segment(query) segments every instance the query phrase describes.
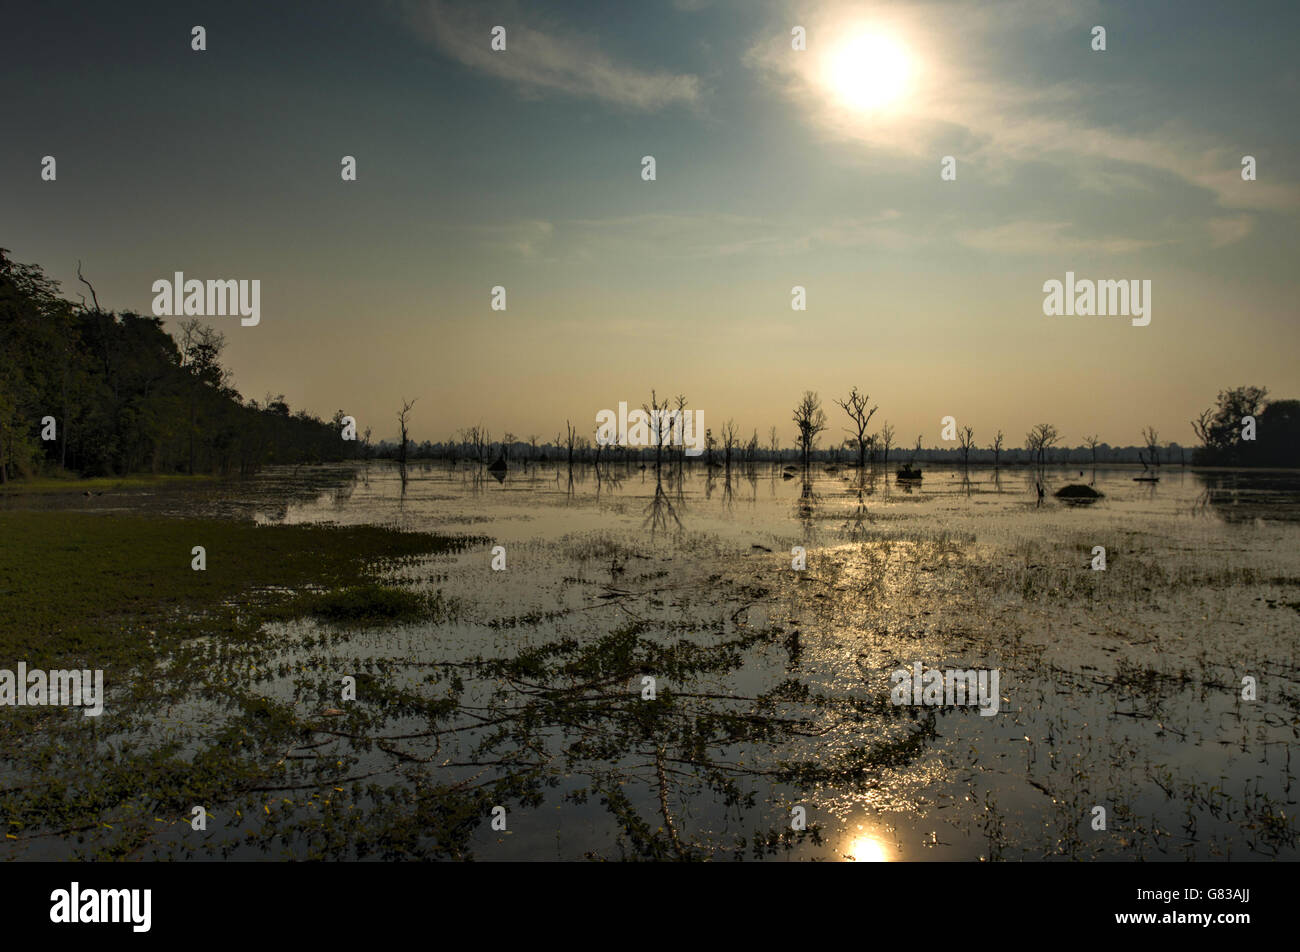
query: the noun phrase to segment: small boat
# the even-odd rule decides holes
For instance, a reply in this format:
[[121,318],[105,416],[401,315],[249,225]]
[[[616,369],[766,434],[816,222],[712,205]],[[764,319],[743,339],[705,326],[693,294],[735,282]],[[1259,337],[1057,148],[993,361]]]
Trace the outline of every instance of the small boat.
[[1139,476],[1137,477],[1133,477],[1133,481],[1155,483],[1160,481],[1160,477],[1156,476]]
[[909,463],[897,471],[896,476],[897,480],[920,481],[922,478],[922,472],[919,468],[915,468]]
[[507,471],[508,467],[503,457],[500,457],[486,468],[491,472],[504,474]]

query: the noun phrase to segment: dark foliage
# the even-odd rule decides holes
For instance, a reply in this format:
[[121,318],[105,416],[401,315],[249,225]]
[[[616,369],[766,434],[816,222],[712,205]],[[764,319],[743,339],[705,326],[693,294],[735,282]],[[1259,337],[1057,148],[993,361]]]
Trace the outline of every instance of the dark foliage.
[[[168,334],[161,319],[128,312],[115,313],[66,301],[40,267],[13,262],[0,248],[0,483],[16,476],[65,469],[89,476],[120,475],[132,472],[246,474],[265,464],[338,460],[360,455],[359,442],[340,439],[341,410],[330,423],[303,411],[292,412],[282,396],[244,402],[220,362],[224,335],[194,320],[181,325],[180,341]],[[55,419],[54,439],[42,439],[43,418]]]

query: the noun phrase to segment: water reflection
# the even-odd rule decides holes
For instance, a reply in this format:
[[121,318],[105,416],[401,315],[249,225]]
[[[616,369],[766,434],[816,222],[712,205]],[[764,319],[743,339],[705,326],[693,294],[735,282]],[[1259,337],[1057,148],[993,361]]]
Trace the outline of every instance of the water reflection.
[[1281,520],[1291,522],[1300,521],[1300,491],[1296,488],[1300,480],[1300,475],[1294,471],[1207,471],[1194,474],[1205,487],[1194,508],[1212,512],[1229,523],[1248,523],[1260,518]]
[[684,528],[682,521],[678,514],[677,509],[664,490],[662,478],[656,473],[656,482],[655,491],[652,501],[646,509],[646,518],[643,525],[650,527],[652,540],[659,531],[667,531],[670,527],[670,520],[679,532]]
[[806,469],[802,475],[800,496],[796,506],[797,517],[803,524],[806,530],[811,530],[821,497],[814,490],[814,480]]
[[844,856],[847,861],[864,862],[888,862],[893,860],[892,851],[882,840],[868,833],[857,833],[844,851]]

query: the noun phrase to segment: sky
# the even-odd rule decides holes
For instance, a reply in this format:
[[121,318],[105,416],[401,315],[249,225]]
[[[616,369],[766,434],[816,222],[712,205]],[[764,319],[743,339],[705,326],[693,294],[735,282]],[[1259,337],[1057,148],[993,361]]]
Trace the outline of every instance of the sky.
[[[1194,443],[1190,420],[1228,386],[1264,385],[1275,398],[1300,397],[1297,308],[1299,5],[1289,2],[866,2],[681,0],[643,3],[35,3],[9,12],[0,42],[0,242],[16,260],[40,264],[76,300],[78,259],[105,307],[151,314],[154,281],[173,276],[261,281],[260,323],[211,317],[227,337],[226,361],[246,398],[275,394],[326,418],[341,408],[377,438],[393,438],[401,400],[415,399],[411,436],[440,442],[471,424],[548,441],[570,421],[589,434],[600,410],[682,392],[716,435],[725,421],[793,443],[792,409],[806,388],[822,394],[837,442],[848,419],[831,402],[858,386],[906,444],[940,445],[941,418],[951,415],[985,446],[1001,428],[1014,446],[1035,422],[1053,422],[1071,446],[1090,432],[1115,445],[1139,443],[1146,424],[1167,440]],[[1151,281],[1150,324],[1135,327],[1128,317],[1044,314],[1044,282],[1076,278]],[[342,156],[356,157],[356,181],[341,179]],[[41,179],[44,156],[56,157],[56,180]],[[193,26],[205,27],[206,50],[191,49]],[[1256,180],[1242,180],[1244,155],[1256,158]],[[504,26],[506,50],[491,49],[493,26]],[[792,310],[793,287],[805,288],[806,310]],[[491,309],[495,286],[505,287],[505,310]],[[643,156],[655,157],[655,180],[643,179]],[[941,178],[945,155],[955,159],[955,180]],[[1105,27],[1106,49],[1095,51],[1094,26]]]

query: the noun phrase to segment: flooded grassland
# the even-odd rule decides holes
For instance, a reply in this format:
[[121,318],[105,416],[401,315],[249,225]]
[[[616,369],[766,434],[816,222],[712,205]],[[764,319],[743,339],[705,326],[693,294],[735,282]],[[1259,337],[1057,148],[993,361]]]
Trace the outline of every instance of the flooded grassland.
[[[7,858],[941,859],[1297,859],[1293,749],[1300,720],[1300,474],[1166,470],[1158,483],[1134,483],[1132,469],[1048,472],[1050,487],[1094,481],[1105,497],[1087,506],[1038,499],[1027,470],[927,470],[921,484],[817,465],[806,477],[765,464],[749,469],[520,466],[498,481],[480,467],[414,466],[404,487],[393,465],[273,470],[248,483],[124,487],[89,496],[53,493],[0,496],[0,666],[103,668],[107,695],[101,717],[61,707],[0,707],[0,854]],[[997,672],[995,712],[970,705],[897,704],[891,674],[914,667]],[[190,568],[195,545],[205,546],[206,570]],[[1243,700],[1243,678],[1254,678],[1256,700]],[[206,811],[206,829],[193,829],[193,807]]]

